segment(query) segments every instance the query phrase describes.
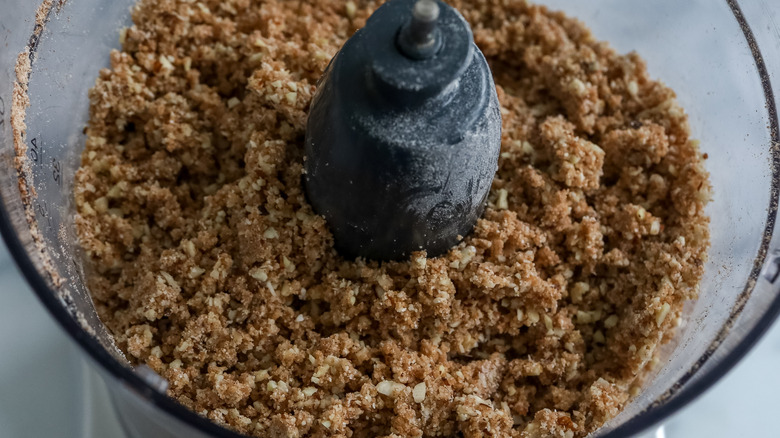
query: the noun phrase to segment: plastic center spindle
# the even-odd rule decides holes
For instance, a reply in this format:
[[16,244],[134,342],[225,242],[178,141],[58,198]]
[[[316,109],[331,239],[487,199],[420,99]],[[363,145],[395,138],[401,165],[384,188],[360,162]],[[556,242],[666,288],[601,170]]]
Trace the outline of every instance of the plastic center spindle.
[[379,8],[367,21],[366,26],[349,39],[331,62],[320,82],[309,113],[305,147],[305,187],[308,198],[315,211],[325,217],[334,236],[336,248],[345,256],[382,260],[404,259],[413,251],[424,250],[431,256],[441,255],[468,234],[481,214],[496,171],[501,139],[501,119],[495,87],[486,60],[474,43],[470,27],[457,11],[443,2],[431,0],[391,0]]
[[424,59],[434,57],[442,46],[442,39],[441,34],[438,30],[437,24],[440,14],[440,8],[437,2],[433,0],[419,0],[414,6],[412,13],[412,19],[402,28],[398,38],[398,43],[403,54],[413,59]]

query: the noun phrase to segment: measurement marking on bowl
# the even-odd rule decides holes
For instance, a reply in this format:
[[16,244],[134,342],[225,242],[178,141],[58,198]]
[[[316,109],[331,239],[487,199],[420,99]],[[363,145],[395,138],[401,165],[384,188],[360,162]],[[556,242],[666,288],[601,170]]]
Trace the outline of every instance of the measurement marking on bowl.
[[[18,176],[18,184],[26,217],[30,230],[30,235],[37,249],[38,260],[42,270],[48,273],[52,288],[59,292],[59,298],[67,304],[70,300],[68,289],[61,288],[64,282],[52,263],[51,256],[39,227],[51,230],[54,224],[52,213],[56,211],[49,208],[50,204],[38,199],[34,178],[36,173],[32,167],[39,168],[43,157],[43,144],[40,137],[34,137],[31,141],[27,141],[27,109],[30,105],[28,88],[37,49],[41,35],[52,11],[52,0],[45,0],[36,10],[35,27],[26,47],[17,57],[15,66],[16,80],[13,84],[13,92],[10,104],[10,117],[9,124],[12,130],[12,140],[15,152],[14,163]],[[52,176],[59,187],[61,176],[61,165],[55,159],[52,163]]]
[[42,159],[43,153],[39,146],[37,138],[30,139],[31,148],[29,150],[30,157],[36,164]]
[[[35,137],[30,140],[31,147],[27,149],[29,153],[29,158],[34,162],[35,167],[39,167],[45,162],[44,157],[45,150],[43,141],[39,137]],[[51,158],[49,162],[51,169],[51,177],[57,186],[62,187],[62,167],[59,159],[55,158]]]

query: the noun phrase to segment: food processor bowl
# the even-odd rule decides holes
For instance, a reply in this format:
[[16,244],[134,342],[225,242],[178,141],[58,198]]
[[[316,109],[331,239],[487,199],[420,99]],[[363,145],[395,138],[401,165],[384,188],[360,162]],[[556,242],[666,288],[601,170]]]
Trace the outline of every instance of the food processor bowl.
[[[780,71],[780,31],[770,18],[767,1],[701,0],[687,2],[626,0],[548,0],[542,2],[584,21],[599,39],[608,41],[620,52],[636,51],[647,61],[651,75],[662,80],[677,92],[681,106],[688,112],[694,138],[700,140],[715,193],[707,212],[711,218],[712,247],[697,301],[689,303],[674,340],[665,346],[655,370],[645,379],[642,392],[617,416],[594,435],[601,437],[632,436],[662,421],[711,386],[747,353],[780,312],[780,234],[776,229],[780,175],[780,142],[775,98]],[[110,49],[119,48],[119,29],[129,25],[133,0],[50,0],[40,4],[26,0],[0,0],[0,229],[17,264],[45,306],[80,347],[105,380],[122,423],[130,437],[236,437],[240,436],[184,408],[165,394],[166,382],[146,367],[131,367],[99,320],[84,284],[82,258],[75,238],[72,187],[84,142],[89,103],[87,94],[102,67],[108,67]]]

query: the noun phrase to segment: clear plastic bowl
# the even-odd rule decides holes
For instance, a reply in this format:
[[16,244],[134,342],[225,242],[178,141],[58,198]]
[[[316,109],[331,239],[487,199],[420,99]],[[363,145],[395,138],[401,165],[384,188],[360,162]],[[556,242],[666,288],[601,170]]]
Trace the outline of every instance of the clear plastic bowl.
[[[716,193],[708,211],[712,219],[712,247],[699,300],[688,305],[684,322],[674,342],[666,348],[657,371],[647,380],[643,391],[622,413],[595,434],[606,437],[631,436],[653,426],[698,396],[728,371],[748,351],[780,312],[780,236],[775,227],[780,176],[780,139],[772,81],[780,71],[780,29],[772,22],[766,1],[704,0],[681,2],[673,0],[600,0],[596,1],[550,0],[544,2],[586,22],[600,39],[608,40],[621,52],[635,50],[648,61],[650,72],[673,88],[690,116],[693,133],[709,157],[706,163]],[[133,369],[120,355],[96,315],[82,280],[82,268],[74,233],[71,187],[84,143],[83,129],[88,117],[88,93],[101,67],[107,66],[109,49],[118,47],[118,30],[129,23],[132,0],[100,0],[60,1],[36,15],[38,4],[29,0],[0,0],[0,229],[22,272],[47,308],[103,375],[122,423],[131,437],[238,437],[183,407],[164,394],[165,382],[145,368]],[[20,84],[26,82],[30,104],[26,111],[11,107],[26,94]],[[30,73],[15,69],[22,51],[31,63]],[[26,183],[28,195],[21,195]]]

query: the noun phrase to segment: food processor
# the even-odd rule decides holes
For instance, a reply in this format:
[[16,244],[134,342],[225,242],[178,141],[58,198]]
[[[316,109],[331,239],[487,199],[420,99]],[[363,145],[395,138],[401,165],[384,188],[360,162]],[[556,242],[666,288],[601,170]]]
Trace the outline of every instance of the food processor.
[[[780,180],[780,135],[776,108],[780,68],[780,29],[766,17],[766,1],[700,0],[690,2],[625,0],[548,0],[540,2],[585,22],[599,40],[607,41],[621,53],[634,50],[646,60],[651,74],[673,88],[689,116],[693,137],[699,140],[715,193],[707,211],[711,219],[712,246],[697,301],[688,303],[674,340],[665,346],[653,371],[644,378],[641,392],[594,436],[622,437],[635,435],[662,421],[710,387],[742,358],[780,313],[780,234],[775,228]],[[45,306],[79,346],[105,380],[120,421],[130,437],[240,437],[188,410],[166,395],[166,381],[144,366],[133,368],[116,347],[95,312],[83,280],[82,258],[75,235],[72,185],[85,139],[83,130],[88,118],[88,94],[101,68],[108,66],[108,51],[119,46],[120,28],[129,25],[133,0],[60,0],[56,1],[0,0],[0,229],[17,264]]]

